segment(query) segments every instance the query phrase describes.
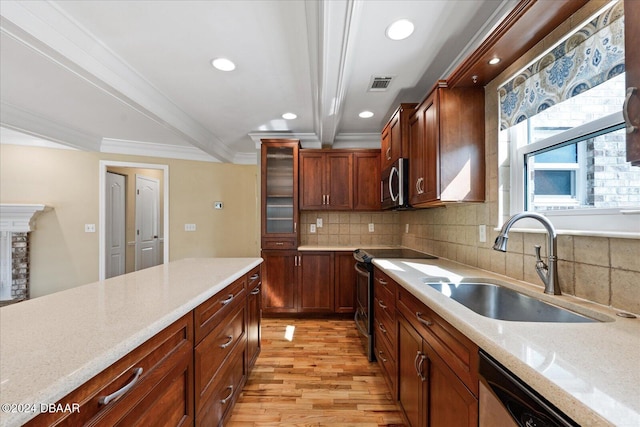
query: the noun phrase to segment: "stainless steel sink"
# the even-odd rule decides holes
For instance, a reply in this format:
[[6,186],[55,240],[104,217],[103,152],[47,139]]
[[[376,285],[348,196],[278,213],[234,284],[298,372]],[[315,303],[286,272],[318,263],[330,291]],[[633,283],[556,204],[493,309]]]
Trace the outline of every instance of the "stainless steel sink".
[[557,306],[555,306],[505,287],[489,283],[430,283],[425,279],[425,284],[481,315],[492,319],[527,322],[548,322],[581,323],[598,322],[596,320]]

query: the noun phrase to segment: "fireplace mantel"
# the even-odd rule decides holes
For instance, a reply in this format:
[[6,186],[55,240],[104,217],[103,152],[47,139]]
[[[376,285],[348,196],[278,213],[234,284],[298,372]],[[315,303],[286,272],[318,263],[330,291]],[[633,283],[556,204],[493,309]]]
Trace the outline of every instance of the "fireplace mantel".
[[29,232],[33,230],[35,226],[35,219],[37,215],[46,210],[47,206],[43,204],[0,204],[0,232]]

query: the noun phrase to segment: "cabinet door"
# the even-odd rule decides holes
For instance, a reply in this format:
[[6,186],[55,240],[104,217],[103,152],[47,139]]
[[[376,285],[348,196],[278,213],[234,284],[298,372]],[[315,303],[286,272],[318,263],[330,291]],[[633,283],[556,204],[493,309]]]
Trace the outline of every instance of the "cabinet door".
[[422,104],[409,121],[409,154],[410,158],[409,177],[409,198],[410,204],[415,205],[423,201],[424,196],[423,191],[419,191],[419,186],[424,180],[426,158],[424,141],[424,116],[425,106]]
[[391,153],[391,159],[390,164],[393,164],[396,160],[400,158],[402,154],[402,135],[401,116],[401,112],[402,111],[398,110],[391,120],[389,124],[390,141]]
[[383,130],[381,136],[381,161],[380,165],[381,171],[392,165],[391,141],[390,124],[387,124]]
[[334,285],[335,293],[335,313],[355,313],[356,307],[356,284],[357,276],[354,268],[355,262],[352,252],[334,252],[335,281]]
[[636,89],[631,96],[627,105],[627,113],[632,125],[636,127],[635,131],[626,135],[627,141],[627,160],[636,166],[640,166],[640,2],[636,0],[625,0],[624,4],[625,16],[625,52],[626,74],[626,82],[627,90],[635,86]]
[[257,268],[248,274],[249,292],[247,296],[247,355],[248,359],[247,364],[249,370],[252,368],[261,350],[261,297],[261,280],[260,267]]
[[380,160],[380,153],[376,151],[371,152],[356,152],[353,154],[354,170],[354,197],[353,210],[381,210],[381,205],[380,182],[381,181]]
[[398,316],[398,355],[397,359],[398,369],[398,393],[399,401],[408,421],[412,427],[416,427],[425,426],[427,419],[425,416],[427,397],[427,378],[422,374],[428,372],[425,364],[429,364],[426,356],[422,351],[422,338],[406,320],[402,316]]
[[333,312],[334,302],[334,291],[333,252],[301,252],[299,255],[299,264],[297,268],[299,277],[299,312],[312,312],[316,313],[329,312]]
[[317,152],[308,152],[304,150],[300,153],[300,209],[310,209],[315,210],[324,209],[326,201],[325,174],[325,154]]
[[427,411],[430,427],[448,427],[452,426],[465,427],[474,427],[478,425],[478,399],[466,388],[464,384],[435,352],[424,342],[423,347],[429,358],[428,368],[429,372],[428,376],[429,390],[429,407]]
[[263,268],[262,307],[264,313],[293,313],[297,311],[297,294],[296,267],[297,251],[262,251],[262,258],[264,259]]
[[334,210],[350,210],[353,206],[353,174],[352,153],[341,153],[326,153],[326,208]]
[[425,201],[433,201],[439,199],[439,175],[440,161],[439,152],[440,134],[438,104],[438,92],[437,89],[426,103],[424,113],[424,133],[423,137],[424,151],[424,182],[420,187],[423,193],[422,198]]
[[298,154],[299,140],[292,140],[267,139],[262,141],[261,156],[261,205],[262,209],[261,222],[261,228],[263,247],[265,240],[270,238],[279,240],[288,239],[292,242],[291,246],[297,247],[298,197]]

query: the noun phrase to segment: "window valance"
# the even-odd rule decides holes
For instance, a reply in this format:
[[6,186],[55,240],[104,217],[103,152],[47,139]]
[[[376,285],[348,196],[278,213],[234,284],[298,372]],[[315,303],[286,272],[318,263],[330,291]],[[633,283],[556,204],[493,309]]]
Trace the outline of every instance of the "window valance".
[[624,36],[624,16],[623,1],[620,0],[542,57],[498,89],[500,102],[500,129],[506,129],[537,114],[543,110],[592,88],[625,71]]

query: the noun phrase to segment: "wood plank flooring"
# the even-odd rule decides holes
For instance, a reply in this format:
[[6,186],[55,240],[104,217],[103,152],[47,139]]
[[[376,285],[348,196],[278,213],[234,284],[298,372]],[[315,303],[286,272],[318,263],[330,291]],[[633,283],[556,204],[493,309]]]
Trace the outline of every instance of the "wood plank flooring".
[[[400,409],[393,400],[377,363],[368,363],[353,321],[328,319],[282,319],[264,318],[262,322],[262,351],[227,424],[234,427],[255,426],[362,426],[404,426]],[[294,327],[292,339],[284,338],[288,328]]]

